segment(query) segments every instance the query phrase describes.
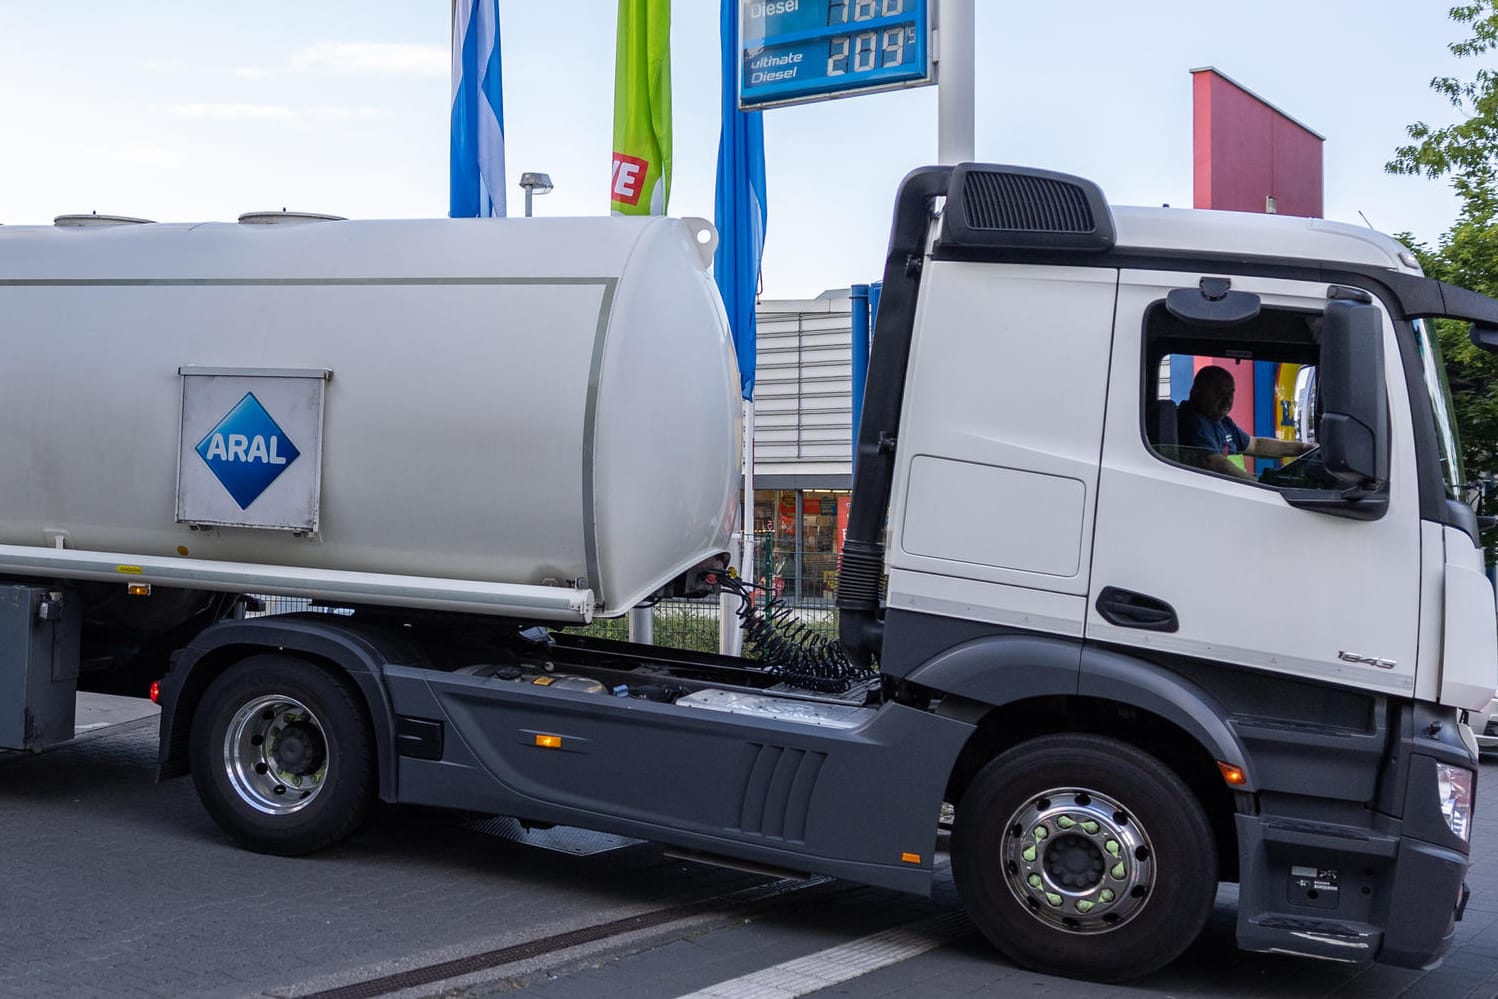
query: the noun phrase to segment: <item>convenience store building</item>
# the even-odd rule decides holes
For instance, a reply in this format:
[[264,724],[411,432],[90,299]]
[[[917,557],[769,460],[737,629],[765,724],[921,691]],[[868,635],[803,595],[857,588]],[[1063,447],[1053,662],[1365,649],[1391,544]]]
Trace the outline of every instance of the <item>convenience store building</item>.
[[837,566],[851,497],[852,413],[851,374],[852,316],[849,289],[834,289],[812,299],[760,301],[756,310],[758,355],[755,392],[753,525],[757,540],[755,578],[782,591],[787,598],[805,601],[830,601],[835,594]]

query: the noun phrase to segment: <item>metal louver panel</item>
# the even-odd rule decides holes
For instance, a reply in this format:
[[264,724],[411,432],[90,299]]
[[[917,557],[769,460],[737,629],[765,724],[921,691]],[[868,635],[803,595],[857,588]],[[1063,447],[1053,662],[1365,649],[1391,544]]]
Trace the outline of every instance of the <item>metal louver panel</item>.
[[1106,199],[1097,184],[1079,177],[1032,168],[982,164],[962,164],[952,169],[937,251],[988,250],[1041,250],[1088,253],[1107,251],[1114,243],[1114,225]]
[[965,177],[963,204],[967,215],[967,224],[974,229],[988,229],[1091,233],[1096,228],[1093,214],[1082,190],[1075,185],[1053,179],[1004,173],[972,172]]

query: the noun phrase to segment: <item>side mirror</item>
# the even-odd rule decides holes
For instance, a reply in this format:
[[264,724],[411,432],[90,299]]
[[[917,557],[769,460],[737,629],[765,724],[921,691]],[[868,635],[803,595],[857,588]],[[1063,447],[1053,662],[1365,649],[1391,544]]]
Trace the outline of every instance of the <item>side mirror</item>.
[[1469,328],[1469,338],[1473,345],[1491,353],[1498,353],[1498,327],[1474,321]]
[[1327,303],[1322,328],[1322,346],[1319,373],[1322,406],[1317,435],[1326,469],[1348,488],[1346,499],[1355,499],[1380,490],[1389,480],[1389,433],[1380,312],[1373,306],[1343,299]]

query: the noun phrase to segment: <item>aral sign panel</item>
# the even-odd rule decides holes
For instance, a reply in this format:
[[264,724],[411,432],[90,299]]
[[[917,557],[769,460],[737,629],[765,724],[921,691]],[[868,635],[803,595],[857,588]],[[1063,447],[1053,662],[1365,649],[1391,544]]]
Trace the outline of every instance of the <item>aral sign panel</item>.
[[864,92],[921,85],[932,82],[928,0],[741,0],[739,22],[740,85],[738,102],[741,109],[808,102]]
[[178,370],[182,380],[182,412],[178,459],[177,521],[194,525],[261,528],[315,534],[319,529],[324,389],[331,372],[324,369],[263,369],[184,367]]

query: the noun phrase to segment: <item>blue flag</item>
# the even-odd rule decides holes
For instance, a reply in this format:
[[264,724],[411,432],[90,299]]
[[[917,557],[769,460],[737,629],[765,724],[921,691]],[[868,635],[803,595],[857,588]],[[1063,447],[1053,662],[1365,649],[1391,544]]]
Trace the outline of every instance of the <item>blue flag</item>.
[[456,0],[453,12],[452,71],[453,94],[450,149],[450,217],[504,216],[506,211],[501,53],[497,0]]
[[756,366],[755,302],[767,219],[762,113],[738,110],[739,54],[737,50],[736,21],[741,4],[736,0],[721,0],[722,76],[722,124],[717,165],[715,224],[721,237],[714,259],[714,273],[728,316],[738,358],[743,399],[752,401]]

